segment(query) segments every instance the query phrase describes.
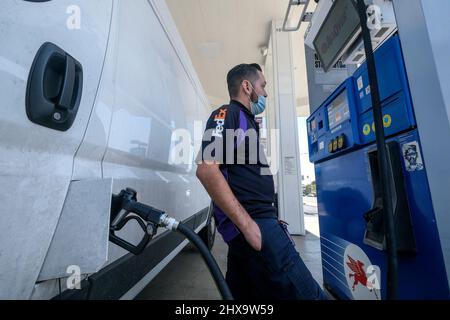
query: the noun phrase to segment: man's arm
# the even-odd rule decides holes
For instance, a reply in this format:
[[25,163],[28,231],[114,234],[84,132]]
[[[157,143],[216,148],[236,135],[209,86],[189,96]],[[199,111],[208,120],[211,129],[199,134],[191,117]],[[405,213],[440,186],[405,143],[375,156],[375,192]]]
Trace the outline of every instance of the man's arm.
[[230,219],[242,233],[247,241],[255,250],[260,251],[262,246],[261,239],[261,233],[259,227],[242,206],[236,198],[220,170],[218,164],[210,164],[203,162],[198,165],[196,174],[208,193],[215,203]]

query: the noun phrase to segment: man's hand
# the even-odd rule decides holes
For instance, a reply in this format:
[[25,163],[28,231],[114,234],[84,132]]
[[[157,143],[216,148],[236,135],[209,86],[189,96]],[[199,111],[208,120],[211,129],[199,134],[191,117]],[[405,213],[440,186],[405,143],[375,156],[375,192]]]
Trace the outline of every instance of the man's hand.
[[220,170],[218,164],[214,164],[200,163],[197,169],[197,176],[213,200],[236,226],[240,230],[251,247],[258,251],[260,251],[262,247],[261,233],[259,227],[242,206],[236,198]]
[[262,249],[262,237],[261,232],[259,227],[254,220],[249,217],[247,226],[242,230],[241,230],[246,240],[251,247],[257,251],[261,251]]

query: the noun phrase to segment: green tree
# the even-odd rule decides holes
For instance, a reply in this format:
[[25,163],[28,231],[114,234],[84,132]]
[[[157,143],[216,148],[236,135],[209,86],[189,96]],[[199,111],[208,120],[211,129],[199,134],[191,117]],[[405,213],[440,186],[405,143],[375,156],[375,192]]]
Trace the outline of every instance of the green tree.
[[316,183],[314,180],[311,184],[311,193],[317,194],[316,193]]
[[305,186],[304,187],[304,195],[316,194],[316,183],[314,180],[312,183]]
[[311,189],[311,184],[309,184],[305,186],[305,194],[308,195],[311,193],[312,187]]

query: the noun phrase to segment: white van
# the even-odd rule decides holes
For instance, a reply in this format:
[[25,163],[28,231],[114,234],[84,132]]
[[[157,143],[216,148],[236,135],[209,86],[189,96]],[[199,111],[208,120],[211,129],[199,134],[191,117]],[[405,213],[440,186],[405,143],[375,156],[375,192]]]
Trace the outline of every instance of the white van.
[[[173,134],[178,128],[187,129],[194,137],[194,122],[208,119],[209,111],[208,102],[167,7],[163,0],[1,0],[0,8],[0,299],[130,299],[135,297],[168,262],[186,245],[187,241],[177,234],[160,231],[142,254],[134,255],[108,241],[112,195],[130,187],[137,191],[139,201],[160,209],[194,229],[212,246],[215,229],[209,210],[210,199],[195,176],[195,163],[173,164],[170,160],[174,142]],[[143,235],[137,224],[130,223],[119,234],[130,242],[138,243]]]

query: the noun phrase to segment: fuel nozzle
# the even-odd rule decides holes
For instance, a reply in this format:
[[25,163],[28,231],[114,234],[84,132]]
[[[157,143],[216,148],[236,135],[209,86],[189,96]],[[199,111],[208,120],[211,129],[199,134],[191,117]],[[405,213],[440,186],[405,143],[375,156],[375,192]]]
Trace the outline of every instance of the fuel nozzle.
[[[112,199],[110,229],[110,241],[136,255],[141,253],[156,234],[159,227],[163,227],[172,230],[176,230],[178,226],[179,222],[169,216],[163,211],[144,204],[137,201],[137,192],[131,188],[127,188],[119,193],[119,195],[113,195]],[[119,237],[114,233],[121,230],[131,220],[136,221],[144,232],[145,233],[138,245],[134,245]]]
[[[157,232],[158,227],[163,227],[169,230],[179,232],[198,248],[208,267],[224,299],[231,300],[232,296],[219,267],[206,246],[198,235],[191,229],[174,219],[170,217],[163,211],[144,204],[137,201],[137,192],[132,189],[128,188],[123,190],[117,195],[112,196],[110,228],[110,241],[136,255],[141,254],[144,250],[149,242]],[[134,245],[119,237],[115,233],[123,228],[130,220],[135,220],[145,233],[141,241],[138,245]]]

